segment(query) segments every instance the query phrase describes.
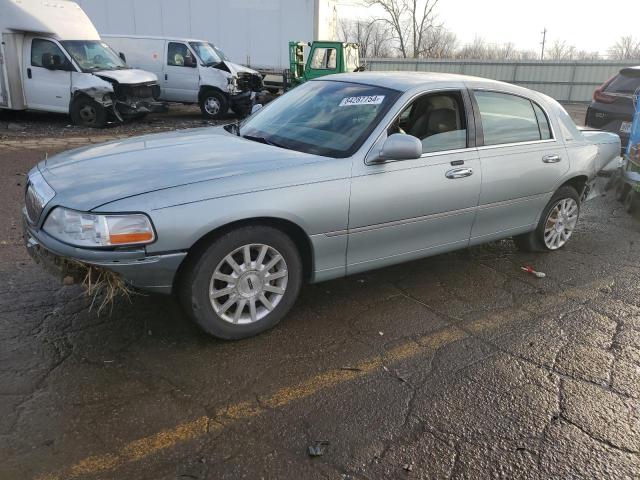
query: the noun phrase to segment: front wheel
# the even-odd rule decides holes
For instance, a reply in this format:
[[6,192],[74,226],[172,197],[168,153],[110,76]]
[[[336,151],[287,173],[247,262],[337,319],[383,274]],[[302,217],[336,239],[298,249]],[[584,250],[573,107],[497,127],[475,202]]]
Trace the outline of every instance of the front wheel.
[[222,119],[227,114],[229,107],[229,103],[226,96],[217,90],[207,90],[200,96],[200,108],[203,115],[208,118],[215,119]]
[[216,337],[229,340],[240,339],[255,335],[275,326],[287,313],[297,298],[302,283],[302,263],[296,246],[288,236],[275,228],[263,226],[247,226],[224,234],[194,256],[188,263],[180,284],[180,296],[184,308],[203,330]]
[[514,237],[515,245],[521,250],[531,252],[555,251],[565,246],[571,237],[576,227],[580,211],[580,198],[576,190],[568,185],[557,190],[543,211],[537,228],[532,232]]
[[81,96],[73,101],[70,107],[70,115],[74,124],[86,127],[97,128],[103,128],[106,124],[108,119],[106,109],[92,99]]

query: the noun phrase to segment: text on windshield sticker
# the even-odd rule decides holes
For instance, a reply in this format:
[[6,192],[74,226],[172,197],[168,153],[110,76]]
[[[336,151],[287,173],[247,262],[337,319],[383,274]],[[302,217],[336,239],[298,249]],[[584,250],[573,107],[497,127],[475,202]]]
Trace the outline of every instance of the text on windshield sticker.
[[375,95],[371,96],[364,96],[346,97],[340,102],[339,106],[364,105],[378,105],[382,103],[385,97],[384,95]]

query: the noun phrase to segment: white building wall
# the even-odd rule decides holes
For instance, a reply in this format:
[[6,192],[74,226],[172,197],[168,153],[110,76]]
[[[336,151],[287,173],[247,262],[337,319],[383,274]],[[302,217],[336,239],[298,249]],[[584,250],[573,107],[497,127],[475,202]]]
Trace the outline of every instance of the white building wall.
[[288,68],[288,41],[332,40],[336,38],[337,26],[336,0],[77,0],[102,34],[129,34],[199,38],[212,41],[224,51],[233,61],[257,67],[278,68]]

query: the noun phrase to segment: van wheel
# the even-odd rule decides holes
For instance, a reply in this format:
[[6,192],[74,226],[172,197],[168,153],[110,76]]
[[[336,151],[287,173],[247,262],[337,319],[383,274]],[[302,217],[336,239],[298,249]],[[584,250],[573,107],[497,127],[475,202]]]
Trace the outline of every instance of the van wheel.
[[302,264],[300,255],[294,243],[286,234],[272,227],[260,226],[247,226],[229,232],[216,239],[188,260],[178,286],[179,296],[184,309],[204,331],[218,338],[229,340],[241,339],[255,335],[273,327],[287,314],[297,298],[302,283]]
[[204,117],[215,119],[222,119],[227,114],[229,107],[229,103],[225,95],[218,91],[214,90],[207,90],[200,95],[200,108]]
[[107,112],[105,108],[90,98],[84,97],[79,97],[72,102],[70,109],[70,115],[74,124],[86,127],[97,128],[103,128],[107,122]]
[[573,187],[563,186],[557,190],[543,211],[537,228],[532,232],[514,237],[514,241],[520,250],[528,252],[541,252],[558,250],[566,245],[573,233],[579,217],[581,203],[579,195]]

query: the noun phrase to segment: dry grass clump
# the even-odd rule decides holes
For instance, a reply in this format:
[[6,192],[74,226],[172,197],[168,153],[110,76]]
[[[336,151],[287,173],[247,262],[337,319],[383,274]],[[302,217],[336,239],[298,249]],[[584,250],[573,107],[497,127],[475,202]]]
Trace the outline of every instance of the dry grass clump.
[[132,295],[137,294],[125,282],[119,275],[111,271],[101,267],[74,261],[67,260],[66,273],[82,286],[87,296],[91,298],[90,311],[98,303],[97,311],[99,315],[105,307],[112,307],[115,301],[119,297],[123,297],[130,301]]

